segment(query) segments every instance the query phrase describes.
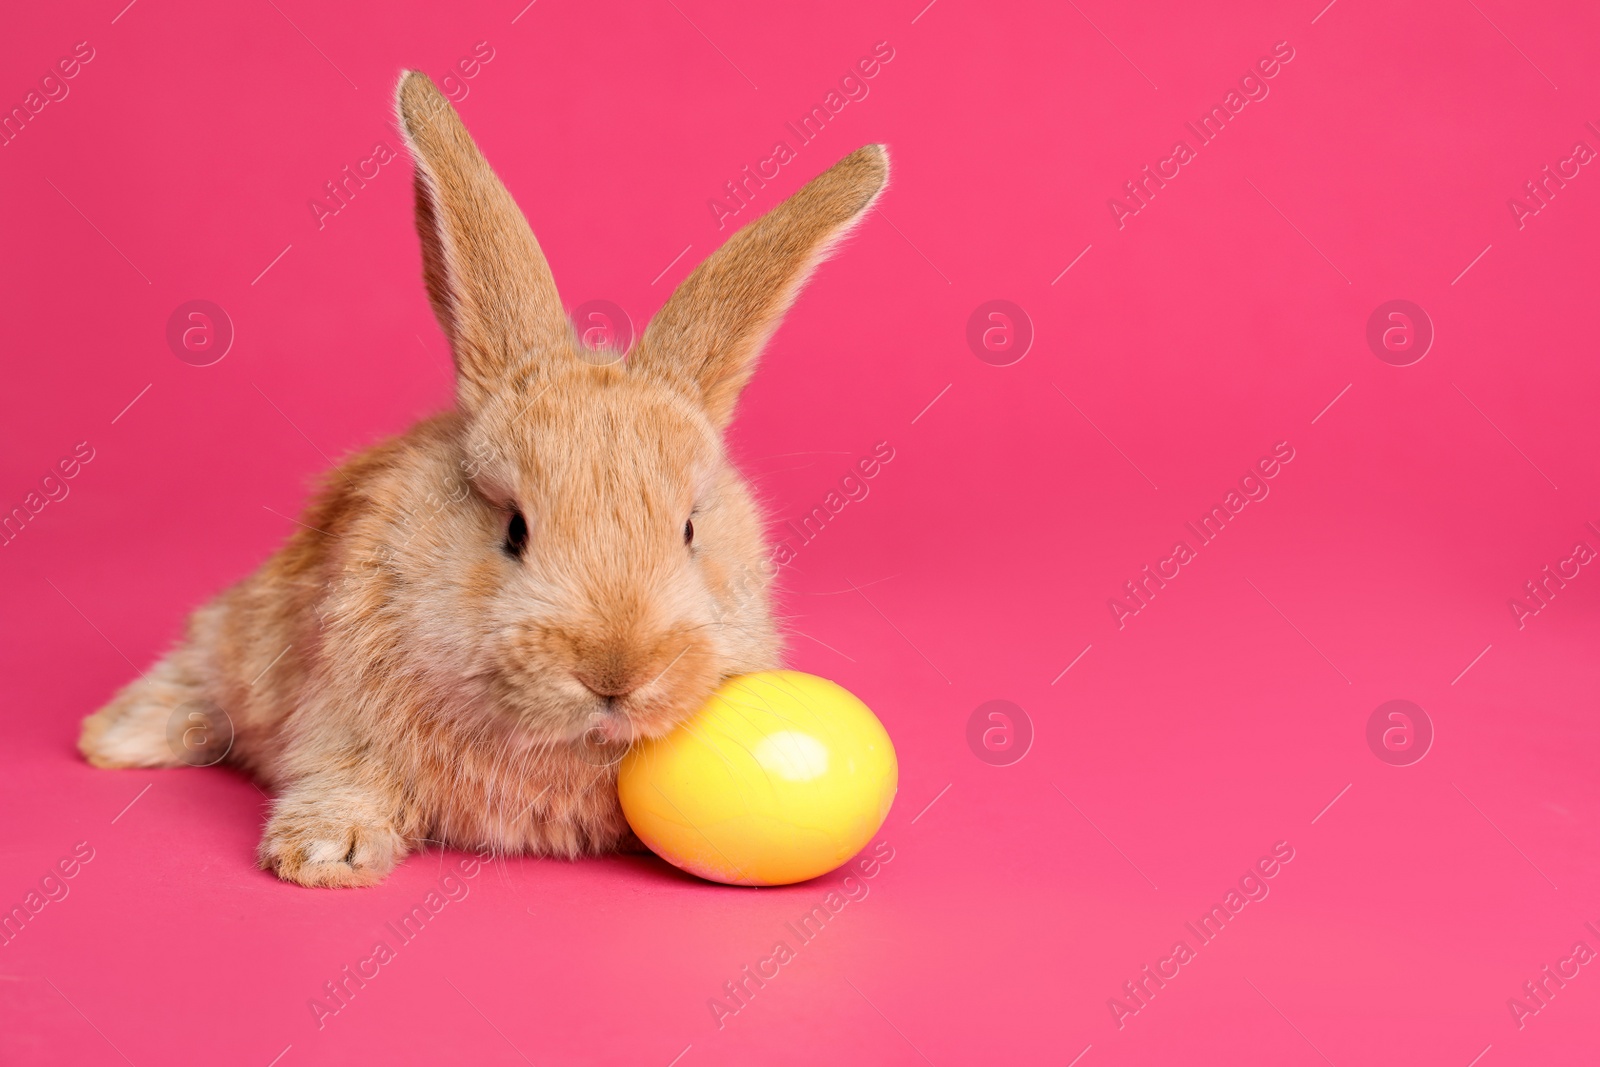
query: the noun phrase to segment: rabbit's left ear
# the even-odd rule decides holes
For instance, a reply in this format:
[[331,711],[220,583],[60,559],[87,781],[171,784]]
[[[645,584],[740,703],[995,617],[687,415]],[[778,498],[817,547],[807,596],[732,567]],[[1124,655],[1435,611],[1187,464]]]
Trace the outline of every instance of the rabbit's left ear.
[[416,219],[423,252],[424,280],[436,315],[451,344],[457,368],[458,398],[464,408],[473,410],[489,395],[517,385],[517,379],[535,374],[541,362],[567,355],[571,330],[547,263],[526,219],[475,145],[452,105],[423,72],[407,71],[397,86],[397,112],[415,163]]
[[848,155],[761,218],[741,229],[690,274],[649,324],[628,364],[631,369],[668,383],[699,401],[713,424],[721,428],[731,420],[738,396],[750,377],[763,346],[817,264],[859,222],[883,189],[888,179],[888,157],[882,145],[868,145]]

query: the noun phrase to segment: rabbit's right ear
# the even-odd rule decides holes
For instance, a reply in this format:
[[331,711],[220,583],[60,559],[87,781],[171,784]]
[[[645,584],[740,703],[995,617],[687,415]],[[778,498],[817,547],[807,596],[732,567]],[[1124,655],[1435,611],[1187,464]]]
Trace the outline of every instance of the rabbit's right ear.
[[452,105],[423,72],[407,71],[397,86],[397,114],[415,163],[416,219],[423,252],[424,279],[437,319],[449,339],[457,369],[458,399],[464,409],[473,410],[491,393],[518,388],[537,373],[541,363],[568,353],[571,330],[547,263],[526,219],[475,145]]

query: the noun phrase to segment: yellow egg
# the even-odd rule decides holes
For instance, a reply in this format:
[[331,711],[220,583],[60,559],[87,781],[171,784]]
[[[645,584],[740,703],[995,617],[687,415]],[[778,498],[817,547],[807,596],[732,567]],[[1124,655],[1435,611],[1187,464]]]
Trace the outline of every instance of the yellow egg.
[[861,701],[829,680],[794,671],[766,671],[729,679],[695,715],[665,737],[643,741],[630,751],[619,768],[618,792],[627,820],[644,844],[673,865],[708,880],[740,885],[779,885],[808,880],[839,867],[863,848],[882,825],[896,793],[898,772],[894,748],[882,724]]

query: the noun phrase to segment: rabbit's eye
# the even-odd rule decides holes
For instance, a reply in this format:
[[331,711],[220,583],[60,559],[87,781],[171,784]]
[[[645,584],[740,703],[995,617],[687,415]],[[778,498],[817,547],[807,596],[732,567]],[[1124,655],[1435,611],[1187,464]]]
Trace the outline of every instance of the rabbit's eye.
[[504,545],[504,549],[508,555],[519,558],[525,553],[528,537],[528,528],[525,520],[520,511],[514,511],[509,521]]
[[694,526],[692,520],[686,520],[684,531],[684,541],[686,545],[692,545],[694,537]]

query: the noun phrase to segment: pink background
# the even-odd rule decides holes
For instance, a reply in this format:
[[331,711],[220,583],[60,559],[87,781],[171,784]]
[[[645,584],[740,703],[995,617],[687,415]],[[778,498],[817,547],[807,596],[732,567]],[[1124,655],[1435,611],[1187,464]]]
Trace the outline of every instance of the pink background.
[[[80,440],[95,457],[0,555],[3,588],[0,906],[12,908],[81,840],[95,856],[0,954],[0,1059],[7,1063],[674,1063],[1012,1063],[1553,1064],[1594,1062],[1600,1038],[1600,968],[1590,963],[1520,1029],[1507,1001],[1583,942],[1600,950],[1595,706],[1600,577],[1588,566],[1520,630],[1507,602],[1581,540],[1599,549],[1594,317],[1600,177],[1587,165],[1521,230],[1506,202],[1581,139],[1599,149],[1594,9],[1577,3],[1112,4],[726,3],[387,5],[76,1],[12,6],[0,42],[0,106],[10,109],[81,39],[96,56],[0,155],[5,231],[0,506],[16,507]],[[615,300],[640,324],[723,238],[706,203],[882,40],[895,57],[742,215],[747,220],[860,143],[890,145],[894,183],[875,214],[799,300],[746,396],[733,444],[778,523],[804,514],[880,440],[896,458],[784,572],[793,666],[838,680],[879,712],[899,747],[902,792],[878,839],[894,850],[870,887],[719,1030],[708,1004],[836,879],[765,892],[705,886],[647,858],[495,863],[320,1030],[308,1003],[463,857],[424,853],[376,889],[327,893],[282,884],[251,862],[266,799],[232,771],[96,772],[75,755],[77,722],[175,639],[185,614],[282,542],[316,472],[450,401],[447,351],[421,290],[407,160],[392,161],[320,232],[307,201],[393,134],[389,92],[402,66],[444,75],[481,40],[495,49],[459,109],[537,230],[568,304]],[[1280,440],[1296,457],[1224,532],[1119,631],[1107,603]],[[1121,1028],[1108,1003],[1279,840],[1296,850],[1271,887]],[[1122,230],[1106,203],[1284,39],[1295,59]],[[191,298],[221,304],[238,334],[225,360],[194,368],[167,349],[167,316]],[[1425,308],[1437,337],[1421,363],[1391,367],[1366,346],[1367,316],[1396,297]],[[1020,363],[989,366],[966,347],[967,317],[990,298],[1020,304],[1037,334]],[[1420,763],[1391,767],[1367,747],[1367,717],[1391,698],[1417,702],[1437,733]],[[1036,734],[1021,762],[992,767],[967,747],[967,718],[991,698],[1022,706]]]

